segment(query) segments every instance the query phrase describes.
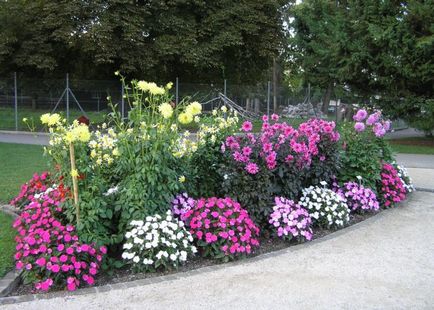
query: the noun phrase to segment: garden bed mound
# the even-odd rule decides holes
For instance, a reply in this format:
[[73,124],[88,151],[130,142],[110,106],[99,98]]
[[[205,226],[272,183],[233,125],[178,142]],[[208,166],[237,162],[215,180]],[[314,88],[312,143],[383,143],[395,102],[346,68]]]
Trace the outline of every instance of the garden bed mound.
[[[197,256],[178,268],[173,270],[142,273],[135,273],[129,268],[124,268],[116,269],[110,273],[100,273],[95,281],[95,286],[100,286],[121,283],[173,274],[186,272],[210,266],[226,264],[223,262]],[[308,242],[296,242],[294,239],[290,241],[286,241],[279,238],[267,237],[261,237],[260,242],[260,247],[251,255],[245,260],[239,259],[235,262],[249,262],[249,258],[256,257],[260,255],[285,249],[289,247]],[[312,241],[318,239],[322,238],[328,235],[363,221],[382,212],[384,210],[378,210],[380,211],[358,214],[351,214],[349,224],[343,228],[335,230],[329,229],[316,229],[313,236]],[[22,282],[7,296],[16,296],[36,293],[33,284],[23,284]],[[57,291],[54,287],[50,292],[44,293],[38,292],[38,294],[47,294]]]

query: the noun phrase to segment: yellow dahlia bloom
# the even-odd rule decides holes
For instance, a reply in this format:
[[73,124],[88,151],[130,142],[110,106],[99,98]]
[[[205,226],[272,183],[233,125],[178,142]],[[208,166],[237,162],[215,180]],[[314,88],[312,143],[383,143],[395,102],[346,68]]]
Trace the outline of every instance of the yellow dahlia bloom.
[[202,105],[198,102],[193,102],[187,106],[186,109],[186,113],[188,113],[194,116],[200,114],[202,111]]
[[48,123],[50,119],[50,114],[48,113],[44,113],[46,114],[41,115],[40,119],[42,124],[48,124]]
[[182,124],[188,124],[192,122],[193,120],[193,115],[189,113],[185,112],[181,113],[178,117],[178,121]]
[[168,103],[164,103],[160,105],[159,108],[158,107],[160,113],[162,114],[163,118],[167,119],[171,117],[173,114],[173,110],[172,106]]

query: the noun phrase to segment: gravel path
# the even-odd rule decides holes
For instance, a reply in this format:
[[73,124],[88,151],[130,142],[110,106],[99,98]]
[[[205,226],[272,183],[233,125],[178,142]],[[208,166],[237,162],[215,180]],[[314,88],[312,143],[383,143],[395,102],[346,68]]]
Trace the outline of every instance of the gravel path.
[[429,309],[434,308],[434,205],[434,193],[417,192],[404,204],[397,208],[388,210],[366,221],[313,242],[291,248],[275,253],[268,257],[244,261],[240,264],[229,264],[222,267],[214,267],[210,270],[188,273],[175,279],[147,285],[116,290],[94,294],[63,297],[5,306],[5,309],[186,309],[288,309],[296,308],[311,309]]

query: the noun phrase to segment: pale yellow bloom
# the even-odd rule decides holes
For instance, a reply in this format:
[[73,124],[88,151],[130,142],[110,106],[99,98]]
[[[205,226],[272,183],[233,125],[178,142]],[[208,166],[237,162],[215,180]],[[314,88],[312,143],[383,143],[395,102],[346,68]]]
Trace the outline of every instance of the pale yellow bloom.
[[187,106],[185,112],[194,116],[200,114],[202,111],[202,105],[198,102],[193,102]]
[[55,113],[55,114],[50,115],[48,121],[48,126],[53,126],[59,124],[60,124],[61,120],[61,118],[59,114]]
[[40,119],[42,124],[48,124],[48,123],[50,119],[50,114],[48,113],[44,113],[46,114],[41,115]]
[[185,176],[181,175],[183,176],[180,176],[178,180],[180,183],[184,183],[186,179]]
[[173,110],[172,106],[168,103],[164,103],[160,105],[159,108],[158,107],[160,113],[162,114],[163,118],[167,119],[171,117],[173,114]]
[[191,123],[193,119],[193,115],[189,113],[184,112],[182,113],[178,116],[178,121],[182,124],[187,124]]
[[27,118],[23,118],[22,121],[26,123],[28,120]]
[[94,150],[92,150],[90,156],[93,158],[95,158],[97,155],[96,151]]
[[102,163],[102,159],[100,158],[98,159],[97,159],[96,163],[97,165],[101,165]]
[[214,116],[218,115],[217,114],[217,110],[215,109],[213,109],[212,114]]
[[119,148],[114,148],[112,153],[114,157],[115,156],[119,156],[120,154],[119,150],[117,149]]
[[221,108],[222,112],[226,113],[227,111],[227,107],[226,106],[222,106]]
[[118,71],[116,71],[114,72],[115,76],[119,76],[120,72]]
[[72,169],[71,171],[71,175],[74,179],[75,178],[79,176],[77,169]]
[[170,82],[166,84],[166,89],[169,90],[173,87],[173,83],[171,82]]
[[194,118],[194,122],[199,123],[200,121],[200,117],[199,116],[195,116]]

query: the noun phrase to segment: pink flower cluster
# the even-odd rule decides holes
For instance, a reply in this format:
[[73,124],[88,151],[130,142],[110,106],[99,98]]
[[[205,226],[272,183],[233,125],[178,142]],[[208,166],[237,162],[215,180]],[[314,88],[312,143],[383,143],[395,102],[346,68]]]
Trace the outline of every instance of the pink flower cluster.
[[279,116],[273,113],[270,123],[268,117],[264,115],[262,119],[263,122],[260,134],[257,136],[251,132],[252,128],[251,123],[247,121],[242,124],[241,130],[245,132],[245,135],[227,137],[222,147],[222,152],[229,152],[234,161],[242,165],[249,174],[257,174],[264,165],[268,170],[273,170],[281,164],[294,165],[299,169],[307,167],[311,164],[313,156],[318,156],[321,160],[325,160],[325,156],[320,153],[319,144],[324,139],[334,142],[339,141],[339,133],[335,131],[335,123],[317,119],[312,119],[305,123],[301,124],[298,130],[284,122],[279,122]]
[[355,182],[348,182],[343,185],[343,187],[338,189],[337,193],[341,195],[341,197],[345,199],[349,208],[353,211],[360,210],[368,210],[370,211],[379,209],[379,203],[376,195],[370,188],[366,188],[362,185]]
[[38,198],[34,198],[23,210],[19,217],[14,222],[13,226],[18,232],[16,239],[16,252],[15,256],[17,270],[24,269],[24,277],[35,282],[35,289],[46,291],[56,284],[65,285],[68,290],[75,290],[83,281],[91,286],[100,267],[103,256],[106,252],[106,247],[95,248],[93,244],[83,244],[79,242],[74,226],[62,224],[60,220],[62,210],[59,204],[63,201],[62,194],[57,188]]
[[386,207],[392,206],[397,203],[406,199],[406,190],[402,181],[398,174],[398,173],[394,166],[388,163],[384,163],[382,167],[381,176],[381,186],[380,191],[381,199]]
[[189,210],[193,209],[196,203],[196,200],[190,197],[189,197],[187,193],[183,193],[175,196],[171,203],[172,209],[173,214],[177,215],[183,222],[185,219],[185,215]]
[[353,128],[358,132],[362,132],[366,130],[366,126],[372,126],[372,131],[376,137],[383,137],[386,133],[386,132],[390,130],[391,122],[387,120],[386,121],[382,120],[381,112],[377,111],[368,116],[367,110],[361,109],[352,117],[356,122]]
[[39,194],[45,192],[52,182],[51,183],[51,178],[49,172],[44,172],[39,175],[36,172],[33,176],[32,179],[21,186],[21,190],[17,197],[16,197],[9,203],[14,206],[20,209],[24,208],[24,206],[28,204],[32,201],[35,194]]
[[219,198],[213,197],[208,199],[202,198],[197,201],[196,207],[186,213],[187,222],[190,232],[197,241],[198,247],[202,249],[205,256],[209,255],[217,258],[226,259],[233,259],[235,256],[249,254],[253,251],[253,248],[259,246],[259,229],[253,222],[249,216],[247,211],[240,206],[241,205],[230,198]]
[[313,235],[312,228],[311,230],[312,221],[308,212],[308,211],[292,200],[281,197],[275,197],[275,206],[273,206],[273,212],[271,213],[269,222],[277,231],[277,236],[280,237],[290,239],[293,237],[300,239],[303,237],[307,240],[311,240]]

